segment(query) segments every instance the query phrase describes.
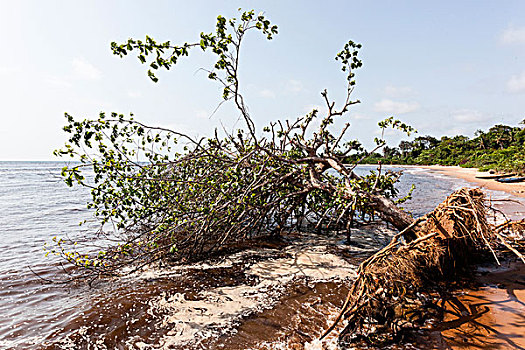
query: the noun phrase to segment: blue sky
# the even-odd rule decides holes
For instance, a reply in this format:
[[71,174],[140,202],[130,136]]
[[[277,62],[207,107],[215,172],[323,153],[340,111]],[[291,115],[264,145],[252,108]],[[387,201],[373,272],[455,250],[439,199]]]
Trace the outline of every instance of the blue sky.
[[[0,0],[0,160],[53,160],[52,151],[65,143],[63,112],[68,112],[79,118],[95,117],[100,112],[134,113],[136,118],[149,124],[166,126],[196,135],[208,135],[217,127],[229,129],[243,127],[233,106],[224,106],[215,115],[209,117],[220,101],[220,88],[197,69],[211,66],[211,57],[197,51],[173,70],[159,73],[160,83],[154,84],[146,77],[146,68],[133,57],[120,59],[110,53],[110,41],[124,42],[130,37],[141,39],[147,34],[161,41],[168,40],[179,43],[195,41],[201,31],[211,32],[217,15],[236,16],[238,7],[263,11],[271,21],[279,26],[279,35],[269,42],[258,35],[249,35],[241,59],[242,87],[250,110],[259,128],[278,118],[292,118],[324,105],[319,92],[326,88],[333,99],[341,100],[345,91],[345,78],[333,58],[348,39],[364,44],[361,53],[364,65],[357,73],[357,87],[353,95],[362,101],[342,121],[352,123],[350,138],[358,138],[368,145],[377,134],[377,122],[391,115],[410,123],[423,134],[438,136],[460,133],[471,135],[477,129],[500,123],[515,125],[525,117],[525,1],[258,1],[256,8],[253,1],[22,1]],[[396,145],[401,134],[393,132],[386,136]]]

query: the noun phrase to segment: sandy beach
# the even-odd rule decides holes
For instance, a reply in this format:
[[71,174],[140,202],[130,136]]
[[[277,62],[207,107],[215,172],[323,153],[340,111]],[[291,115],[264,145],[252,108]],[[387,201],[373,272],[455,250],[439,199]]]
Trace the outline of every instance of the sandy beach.
[[525,265],[519,261],[478,273],[476,280],[478,286],[460,291],[455,297],[445,302],[445,318],[442,324],[442,335],[447,343],[454,349],[480,349],[484,348],[497,349],[525,349]]
[[457,166],[442,166],[438,165],[424,166],[416,166],[402,165],[407,168],[413,167],[427,169],[449,176],[459,178],[473,183],[482,188],[498,191],[503,191],[516,196],[525,198],[525,182],[519,183],[501,183],[494,180],[475,178],[478,173],[478,168],[464,168]]
[[[459,291],[455,297],[444,302],[445,311],[445,319],[442,325],[442,335],[450,347],[454,349],[479,349],[483,348],[498,349],[525,349],[525,265],[521,261],[478,271],[475,278],[475,287]],[[503,191],[513,196],[525,198],[525,183],[510,183],[506,184],[491,180],[479,179],[475,177],[478,172],[476,168],[463,168],[456,166],[435,166],[417,166],[417,167],[431,170],[447,176],[465,180],[475,185],[488,190]],[[522,204],[511,202],[504,202],[496,206],[512,219],[517,220],[525,218],[525,208]]]

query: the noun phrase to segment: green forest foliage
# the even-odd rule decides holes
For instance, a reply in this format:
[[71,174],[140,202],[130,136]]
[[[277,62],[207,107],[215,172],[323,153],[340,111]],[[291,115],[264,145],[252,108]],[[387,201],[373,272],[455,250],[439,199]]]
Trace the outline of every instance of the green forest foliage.
[[[483,171],[493,170],[505,172],[516,172],[520,174],[525,174],[525,126],[515,127],[505,125],[495,125],[487,131],[477,130],[473,139],[462,135],[452,137],[444,136],[440,139],[430,136],[420,136],[411,141],[401,141],[397,147],[383,147],[383,154],[373,153],[364,158],[366,163],[375,164],[380,161],[385,164],[434,165],[450,165],[466,167],[475,167]],[[525,125],[525,120],[519,124]]]

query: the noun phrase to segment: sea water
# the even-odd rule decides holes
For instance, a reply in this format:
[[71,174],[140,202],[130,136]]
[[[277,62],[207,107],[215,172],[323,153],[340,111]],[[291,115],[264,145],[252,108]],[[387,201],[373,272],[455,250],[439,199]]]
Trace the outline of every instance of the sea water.
[[[177,334],[167,328],[170,309],[161,307],[160,294],[169,301],[178,295],[184,295],[185,300],[204,298],[211,288],[219,293],[237,293],[235,286],[261,283],[261,277],[256,281],[249,281],[255,273],[238,272],[236,263],[224,269],[214,268],[210,269],[198,268],[175,271],[170,275],[145,277],[148,283],[138,282],[131,279],[90,288],[82,284],[67,284],[46,283],[47,280],[62,280],[68,276],[61,260],[51,255],[45,257],[44,244],[51,244],[53,237],[67,237],[77,240],[95,239],[99,226],[85,205],[90,199],[89,190],[78,186],[66,187],[59,174],[65,163],[57,162],[0,162],[0,349],[109,348],[146,348],[162,339],[177,339]],[[424,169],[406,168],[399,184],[400,196],[404,196],[414,183],[413,199],[402,205],[417,217],[431,210],[454,190],[469,185],[466,181],[443,176]],[[313,284],[312,290],[326,290],[333,281],[317,282],[313,276],[297,287]],[[275,295],[272,306],[284,297],[282,293],[293,293],[285,288],[269,287]],[[365,174],[376,168],[370,165],[357,168],[358,173]],[[504,193],[492,191],[490,196],[500,199],[510,197]],[[281,258],[284,265],[293,253],[285,251]],[[369,249],[376,249],[384,241],[371,241]],[[247,307],[244,317],[258,309]],[[256,256],[239,258],[254,261],[262,258]],[[402,170],[397,167],[383,167],[389,170]],[[79,227],[79,222],[87,219],[87,223]],[[320,297],[310,290],[313,299]],[[228,331],[236,333],[235,326]],[[333,304],[333,313],[338,309]]]

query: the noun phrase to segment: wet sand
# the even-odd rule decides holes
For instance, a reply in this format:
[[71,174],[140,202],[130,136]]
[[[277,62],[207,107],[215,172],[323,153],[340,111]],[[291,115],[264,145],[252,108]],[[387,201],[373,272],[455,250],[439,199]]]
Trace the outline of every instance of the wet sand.
[[464,168],[457,166],[441,166],[437,165],[427,166],[408,166],[404,165],[401,167],[414,167],[432,170],[445,175],[462,179],[473,183],[482,188],[498,191],[503,191],[512,195],[525,198],[525,182],[519,183],[501,183],[494,180],[476,178],[476,175],[480,172],[475,168]]
[[[172,329],[160,342],[175,348],[187,348],[189,340],[192,345],[210,349],[226,348],[231,349],[337,349],[337,331],[322,343],[316,339],[328,325],[330,318],[336,314],[347,292],[346,285],[337,276],[354,276],[358,262],[351,263],[342,261],[339,254],[333,255],[325,249],[330,246],[335,247],[341,239],[333,237],[332,241],[293,245],[283,250],[291,256],[260,261],[247,267],[246,275],[257,276],[257,282],[248,286],[239,285],[226,288],[222,287],[207,291],[192,303],[178,294],[164,300],[155,306],[169,310],[164,326]],[[517,264],[511,268],[481,273],[475,280],[479,287],[459,291],[454,298],[444,302],[445,319],[440,326],[442,340],[453,349],[525,349],[525,267]],[[476,171],[455,167],[427,167],[431,170],[473,182]],[[499,187],[484,187],[493,190],[504,190],[513,195],[517,187],[497,183]],[[231,329],[224,333],[209,333],[211,325]],[[274,290],[278,293],[272,299],[264,292],[256,298],[253,297],[266,289]],[[432,344],[421,344],[421,348],[433,348]],[[513,210],[506,201],[504,211]],[[293,280],[298,276],[306,277],[306,280]],[[193,310],[202,310],[197,315]]]
[[[444,320],[440,327],[442,336],[448,345],[453,349],[525,349],[525,265],[519,262],[506,263],[502,266],[498,267],[493,266],[477,272],[474,281],[475,286],[469,289],[460,290],[453,298],[444,302],[445,314]],[[432,170],[444,175],[465,180],[485,189],[497,191],[502,191],[517,197],[525,197],[525,183],[512,183],[506,184],[495,181],[475,178],[478,169],[453,166],[421,166],[420,168]],[[525,207],[521,204],[510,202],[503,202],[496,206],[509,217],[515,220],[524,219]]]
[[504,213],[507,219],[514,220],[520,220],[525,218],[525,182],[517,183],[502,183],[489,179],[480,179],[475,176],[480,174],[476,168],[464,168],[457,166],[441,166],[437,165],[427,166],[422,166],[402,165],[401,168],[415,168],[426,169],[439,174],[455,178],[464,180],[471,183],[473,187],[479,187],[485,190],[506,192],[511,197],[507,199],[498,199],[492,198],[490,192],[487,197],[492,200],[491,205],[496,209]]
[[476,277],[479,287],[462,291],[455,297],[445,302],[445,320],[441,326],[443,330],[441,334],[452,349],[525,349],[525,265],[518,262],[500,268],[485,271],[483,275]]
[[395,231],[384,226],[375,225],[352,229],[352,243],[345,244],[346,234],[342,233],[321,236],[313,233],[290,234],[275,242],[260,242],[232,254],[189,265],[176,265],[169,267],[153,267],[124,277],[130,286],[118,287],[123,291],[116,294],[111,286],[92,302],[93,306],[71,321],[72,326],[37,349],[169,349],[180,350],[195,349],[220,350],[304,349],[313,350],[337,349],[337,335],[342,330],[343,324],[322,341],[317,340],[338,314],[361,261],[389,242]]
[[[98,297],[91,307],[71,322],[72,327],[57,335],[58,342],[52,341],[42,349],[81,348],[178,349],[306,349],[310,350],[338,349],[337,336],[344,322],[322,342],[318,338],[338,313],[360,262],[389,241],[395,232],[379,225],[352,229],[352,244],[344,244],[345,235],[323,236],[307,234],[287,237],[283,245],[265,246],[241,251],[214,261],[206,261],[188,266],[177,266],[159,269],[153,268],[129,277],[130,286],[136,294],[136,299],[130,298],[128,286],[117,293]],[[468,349],[464,344],[477,344],[472,348],[486,348],[483,344],[493,342],[512,349],[508,344],[520,344],[519,328],[511,330],[501,319],[517,325],[523,312],[515,304],[503,302],[507,288],[501,290],[494,285],[489,287],[470,290],[458,296],[459,303],[466,305],[459,313],[462,318],[461,311],[480,308],[466,303],[479,303],[466,298],[476,296],[486,303],[511,307],[512,317],[503,317],[494,310],[472,317],[473,321],[482,322],[495,331],[482,337],[477,334],[455,344],[448,340],[465,339],[466,331],[459,327],[462,322],[442,323],[455,326],[443,330],[443,339],[436,331],[440,345],[444,338],[453,348]],[[401,343],[391,349],[411,348],[424,349],[436,348],[429,341],[414,347]],[[522,305],[524,300],[519,288],[512,286]],[[458,317],[449,311],[446,321],[453,321]],[[491,298],[489,288],[495,289],[499,294]],[[525,349],[525,345],[520,345],[516,349]],[[151,283],[159,283],[153,289]],[[466,328],[469,322],[463,322]]]

